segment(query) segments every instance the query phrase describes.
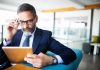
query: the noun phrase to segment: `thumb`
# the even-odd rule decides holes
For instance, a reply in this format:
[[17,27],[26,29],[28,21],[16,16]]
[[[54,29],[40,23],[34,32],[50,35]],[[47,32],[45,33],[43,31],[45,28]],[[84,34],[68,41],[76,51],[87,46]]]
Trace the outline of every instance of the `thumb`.
[[44,52],[43,54],[42,52],[37,55],[41,57],[44,56]]

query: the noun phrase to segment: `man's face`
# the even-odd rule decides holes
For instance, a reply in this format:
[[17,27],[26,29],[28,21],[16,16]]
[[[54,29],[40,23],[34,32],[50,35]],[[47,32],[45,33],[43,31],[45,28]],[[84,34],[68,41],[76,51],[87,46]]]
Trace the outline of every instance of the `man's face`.
[[38,16],[33,16],[33,14],[29,11],[23,11],[25,12],[18,13],[18,20],[23,30],[28,32],[32,32],[32,30],[36,27],[37,17]]

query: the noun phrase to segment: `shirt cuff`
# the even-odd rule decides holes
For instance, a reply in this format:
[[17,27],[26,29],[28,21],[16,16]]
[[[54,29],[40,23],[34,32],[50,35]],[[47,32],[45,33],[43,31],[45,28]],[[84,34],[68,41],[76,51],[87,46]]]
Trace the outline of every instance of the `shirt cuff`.
[[6,41],[4,38],[3,43],[3,45],[6,46],[11,43],[11,40]]
[[56,59],[57,57],[58,63],[63,63],[63,62],[62,58],[58,55],[55,55]]

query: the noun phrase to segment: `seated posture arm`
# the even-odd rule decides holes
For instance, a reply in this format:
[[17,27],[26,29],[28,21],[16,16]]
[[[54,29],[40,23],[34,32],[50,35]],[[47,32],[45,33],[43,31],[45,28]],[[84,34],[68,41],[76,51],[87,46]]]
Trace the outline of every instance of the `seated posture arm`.
[[[72,62],[76,59],[76,54],[69,48],[63,45],[59,42],[55,40],[52,36],[52,33],[49,31],[40,29],[36,27],[36,24],[38,20],[38,17],[36,13],[35,9],[32,5],[25,3],[21,5],[20,5],[17,11],[18,19],[10,23],[10,26],[9,24],[7,31],[8,29],[8,34],[3,44],[3,45],[14,46],[23,46],[27,47],[28,46],[32,47],[33,53],[31,54],[27,54],[24,60],[36,67],[40,68],[46,66],[46,65],[55,64],[61,63],[68,64]],[[50,51],[56,54],[55,56],[47,56],[45,53],[48,51]],[[18,30],[17,28],[20,24],[21,28],[21,29]]]

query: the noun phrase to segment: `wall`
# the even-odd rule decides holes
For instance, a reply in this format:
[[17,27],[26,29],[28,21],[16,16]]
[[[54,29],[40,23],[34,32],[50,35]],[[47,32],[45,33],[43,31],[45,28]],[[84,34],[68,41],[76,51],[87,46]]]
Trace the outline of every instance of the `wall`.
[[100,9],[94,9],[94,13],[93,17],[94,15],[93,20],[93,24],[92,35],[99,35],[100,29],[99,31],[100,26],[99,28],[100,24],[99,26],[100,22]]

